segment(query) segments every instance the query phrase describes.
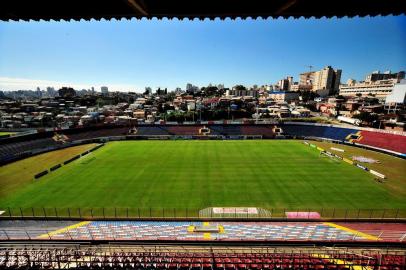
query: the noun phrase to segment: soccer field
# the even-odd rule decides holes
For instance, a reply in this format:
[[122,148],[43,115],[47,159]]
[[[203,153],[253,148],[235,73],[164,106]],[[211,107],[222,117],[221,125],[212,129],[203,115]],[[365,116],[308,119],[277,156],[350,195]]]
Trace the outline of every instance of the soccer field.
[[0,198],[0,207],[133,207],[194,208],[198,209],[219,206],[251,206],[267,208],[314,209],[326,209],[341,208],[361,209],[384,208],[389,209],[406,208],[405,199],[398,193],[373,180],[373,176],[367,172],[346,163],[321,156],[316,149],[306,146],[301,141],[285,140],[257,140],[253,141],[134,141],[110,142],[100,149],[69,164]]

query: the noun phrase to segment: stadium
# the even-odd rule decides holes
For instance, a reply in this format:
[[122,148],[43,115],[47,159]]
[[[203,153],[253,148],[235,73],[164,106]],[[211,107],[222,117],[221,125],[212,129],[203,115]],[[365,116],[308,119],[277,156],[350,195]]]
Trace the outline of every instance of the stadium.
[[406,260],[402,249],[406,228],[403,222],[406,215],[403,180],[406,134],[384,132],[368,129],[305,123],[250,123],[222,121],[184,124],[158,123],[151,125],[115,126],[111,125],[88,128],[66,129],[44,129],[2,136],[0,149],[2,165],[1,171],[2,193],[0,202],[3,222],[0,234],[1,240],[24,246],[17,249],[2,249],[2,255],[9,265],[34,265],[41,268],[114,267],[169,269],[337,269],[359,269],[355,266],[401,269]]
[[[406,132],[346,125],[314,123],[301,120],[239,120],[178,122],[160,121],[148,123],[130,121],[118,124],[100,122],[94,125],[66,128],[0,128],[0,269],[174,269],[192,270],[295,269],[401,270],[406,268],[406,184]],[[57,1],[5,1],[0,4],[0,21],[31,21],[151,19],[198,19],[297,18],[338,18],[360,16],[399,15],[406,13],[403,1],[347,0],[322,5],[316,1],[294,0],[234,0],[157,1],[149,0],[69,1],[63,4]]]

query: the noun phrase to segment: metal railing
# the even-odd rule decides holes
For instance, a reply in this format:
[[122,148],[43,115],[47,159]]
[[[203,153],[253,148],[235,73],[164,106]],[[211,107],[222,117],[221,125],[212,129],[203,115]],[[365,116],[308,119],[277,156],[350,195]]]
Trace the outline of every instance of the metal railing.
[[[330,219],[347,220],[351,219],[364,220],[402,220],[406,219],[406,209],[326,209],[322,208],[318,209],[293,209],[267,208],[254,214],[248,212],[244,213],[239,212],[215,213],[212,211],[204,212],[199,208],[157,208],[117,207],[113,208],[91,207],[82,208],[73,207],[69,208],[29,207],[0,207],[0,210],[4,211],[0,216],[0,218],[7,218],[14,219],[23,218],[60,219],[157,219],[165,219],[169,220],[174,219],[239,219],[249,220],[264,219],[264,220],[281,219],[291,220],[300,219],[314,219],[311,212],[316,212],[320,215],[320,219]],[[287,218],[286,212],[301,212],[301,215],[295,218]]]

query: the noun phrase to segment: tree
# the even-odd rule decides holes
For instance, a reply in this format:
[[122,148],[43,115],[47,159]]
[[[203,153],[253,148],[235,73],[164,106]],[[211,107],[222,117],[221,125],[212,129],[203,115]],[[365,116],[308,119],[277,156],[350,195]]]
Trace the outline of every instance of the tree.
[[242,85],[237,85],[233,87],[237,90],[246,90],[246,87]]
[[150,94],[150,90],[148,89],[146,89],[143,94],[145,96],[151,95]]
[[361,120],[362,122],[371,123],[378,120],[379,118],[380,117],[376,114],[374,114],[367,112],[362,112],[358,114],[353,116],[353,117]]
[[215,96],[218,90],[219,89],[215,86],[210,86],[206,87],[202,87],[201,89],[202,93],[203,96],[208,97]]
[[101,107],[107,104],[104,99],[100,98],[97,98],[96,103],[98,107]]
[[174,100],[176,96],[175,92],[169,92],[166,96],[166,100],[169,101],[173,101]]
[[311,91],[307,91],[307,90],[305,91],[300,91],[300,96],[301,94],[302,100],[303,102],[307,102],[311,100],[313,100],[317,97],[319,97],[319,95],[315,92]]
[[220,97],[224,95],[228,89],[222,88],[223,89],[218,89],[217,94],[216,92],[216,96]]

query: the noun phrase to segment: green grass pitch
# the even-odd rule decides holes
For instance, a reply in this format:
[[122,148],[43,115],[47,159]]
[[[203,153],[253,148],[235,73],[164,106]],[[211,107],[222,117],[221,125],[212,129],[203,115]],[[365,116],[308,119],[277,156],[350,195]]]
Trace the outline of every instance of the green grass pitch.
[[0,198],[0,207],[126,207],[201,208],[219,206],[251,206],[268,208],[313,209],[351,208],[358,209],[384,208],[389,209],[406,209],[404,197],[374,180],[372,175],[354,166],[319,155],[319,151],[305,145],[301,141],[285,140],[254,140],[252,141],[136,141],[110,142],[100,149],[53,172]]

